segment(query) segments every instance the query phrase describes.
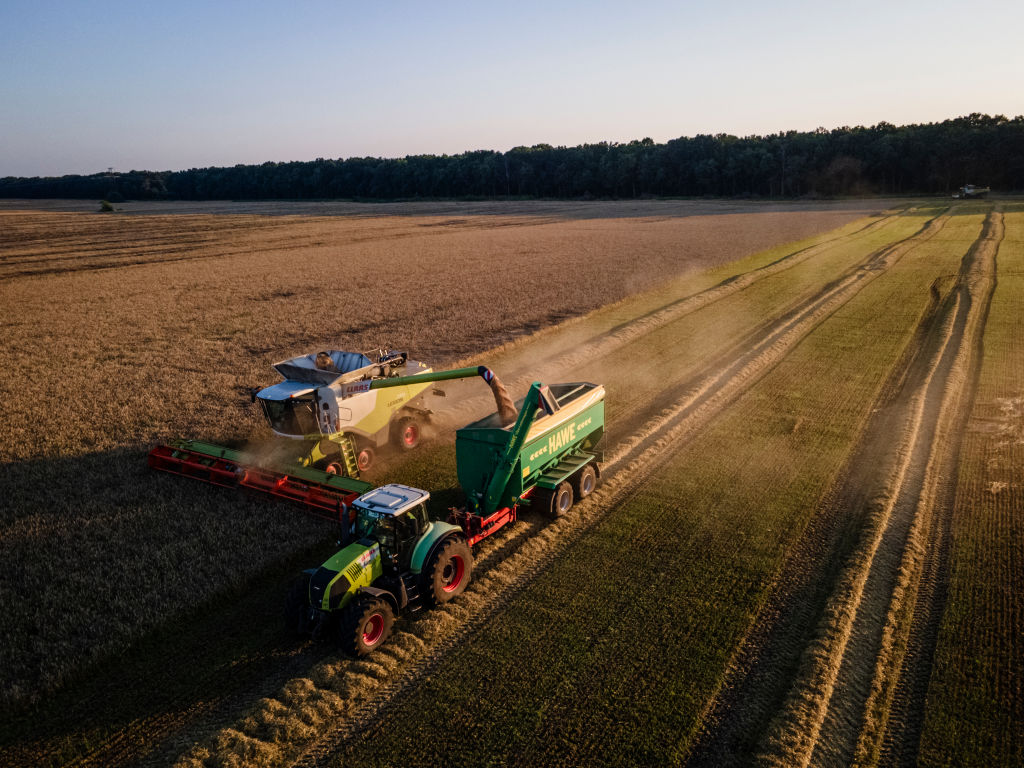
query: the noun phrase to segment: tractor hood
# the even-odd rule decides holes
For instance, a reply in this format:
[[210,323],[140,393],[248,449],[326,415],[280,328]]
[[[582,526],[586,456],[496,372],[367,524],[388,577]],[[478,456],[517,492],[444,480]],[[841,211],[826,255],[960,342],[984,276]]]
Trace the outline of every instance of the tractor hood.
[[278,401],[284,401],[294,397],[298,397],[312,392],[317,388],[306,383],[288,380],[265,388],[257,393],[257,398],[265,400]]
[[379,543],[363,539],[342,549],[325,562],[311,575],[309,591],[310,606],[327,611],[336,610],[344,606],[359,587],[367,587],[384,572]]

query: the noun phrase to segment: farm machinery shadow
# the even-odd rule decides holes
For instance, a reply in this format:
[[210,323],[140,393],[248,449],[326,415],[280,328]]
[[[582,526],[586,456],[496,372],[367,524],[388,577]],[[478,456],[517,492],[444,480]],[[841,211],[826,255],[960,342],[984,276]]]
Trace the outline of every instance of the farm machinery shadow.
[[[333,643],[302,641],[284,628],[283,607],[290,580],[304,567],[329,555],[336,546],[336,525],[307,515],[290,503],[193,482],[148,470],[144,449],[119,449],[74,457],[16,462],[0,466],[7,504],[2,523],[6,532],[0,541],[8,616],[15,611],[22,615],[6,622],[4,645],[19,647],[17,669],[5,670],[3,688],[42,691],[4,706],[0,740],[0,765],[61,764],[83,760],[105,765],[131,764],[147,758],[170,763],[183,740],[193,741],[234,717],[257,698],[273,695],[288,679],[307,676],[319,660],[341,653]],[[31,588],[52,573],[47,561],[62,559],[57,568],[73,563],[79,572],[55,588],[47,602],[86,601],[97,611],[118,612],[118,600],[152,600],[153,580],[144,588],[129,564],[157,560],[184,571],[198,571],[217,586],[193,593],[196,603],[173,610],[135,632],[130,627],[106,646],[73,652],[59,678],[46,676],[42,659],[75,641],[76,627],[67,625],[32,639],[32,628],[45,620],[62,622],[59,606],[41,616],[16,606],[31,603]],[[216,565],[218,557],[238,556],[244,545],[231,555],[215,552],[221,534],[236,525],[250,542],[264,537],[273,555],[249,568],[248,578]],[[193,563],[174,544],[203,515],[219,520],[216,526],[197,532]],[[164,519],[168,530],[154,537],[132,540],[130,534],[156,527]],[[438,500],[455,502],[456,489],[438,491]],[[94,585],[94,595],[74,594],[76,587]],[[291,527],[297,534],[293,544],[279,534]],[[76,548],[86,556],[75,561]],[[41,477],[51,481],[40,488]]]

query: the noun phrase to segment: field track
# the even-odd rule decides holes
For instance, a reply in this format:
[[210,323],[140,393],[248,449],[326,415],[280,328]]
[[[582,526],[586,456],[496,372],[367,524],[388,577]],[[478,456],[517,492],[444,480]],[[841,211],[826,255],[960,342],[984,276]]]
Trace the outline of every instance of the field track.
[[[734,663],[734,680],[716,706],[710,729],[694,754],[695,765],[727,764],[750,751],[751,734],[762,733],[774,714],[758,763],[784,765],[829,765],[874,764],[883,730],[887,729],[883,764],[900,753],[898,764],[913,764],[938,615],[941,615],[948,548],[944,539],[950,510],[952,468],[971,399],[971,382],[978,365],[977,351],[994,280],[995,253],[1002,238],[1002,216],[997,211],[986,220],[984,230],[965,255],[955,282],[935,283],[927,309],[902,360],[893,368],[876,411],[840,480],[782,576],[763,625],[756,628]],[[778,698],[789,674],[797,676],[786,705]],[[912,640],[897,684],[896,676],[908,633]],[[794,671],[794,653],[802,648],[803,661]],[[867,523],[858,534],[850,520]]]
[[[515,608],[517,597],[637,494],[656,492],[660,473],[842,308],[941,233],[952,219],[975,207],[933,208],[886,215],[711,279],[693,291],[629,300],[479,359],[495,366],[511,390],[520,391],[533,379],[605,381],[609,391],[609,424],[601,488],[568,516],[549,524],[532,515],[480,546],[474,582],[464,598],[442,611],[399,624],[390,644],[368,660],[349,662],[324,645],[298,644],[278,629],[277,614],[287,573],[321,555],[322,544],[277,564],[239,591],[186,619],[183,634],[163,633],[71,687],[75,702],[44,704],[18,744],[3,748],[0,766],[44,762],[73,766],[250,764],[311,766],[361,763],[377,737],[409,719],[408,707],[424,682],[449,673],[454,653]],[[925,297],[913,336],[882,381],[873,410],[839,475],[787,555],[760,612],[734,651],[722,686],[699,713],[700,733],[684,758],[694,765],[745,764],[755,753],[765,765],[914,765],[949,570],[949,529],[959,442],[974,395],[1003,222],[997,208],[961,260],[958,273],[938,277]],[[114,239],[74,266],[59,253],[0,261],[0,281],[134,264]],[[425,467],[451,449],[446,428],[437,444],[407,468],[384,466],[404,482],[431,487],[447,475]],[[442,423],[455,426],[490,409],[488,398],[468,384]],[[657,358],[659,379],[631,382],[630,361]],[[145,678],[153,693],[146,703],[110,700]],[[711,339],[701,340],[716,318],[731,319]],[[165,259],[159,248],[139,258]]]
[[[893,627],[891,634],[905,633],[905,649],[897,678],[894,665],[877,671],[888,674],[892,698],[881,746],[880,765],[917,766],[926,697],[940,621],[945,604],[949,577],[950,529],[960,448],[976,393],[981,364],[981,346],[996,280],[997,253],[1004,236],[1003,213],[998,209],[987,218],[984,233],[967,256],[956,287],[959,297],[954,329],[957,351],[944,374],[949,384],[936,418],[938,434],[928,469],[928,487],[922,501],[920,529],[911,531],[911,550],[901,563],[900,586],[905,586],[913,600],[906,600],[910,619],[904,627]],[[915,597],[909,583],[917,578]],[[907,618],[906,613],[889,618]]]

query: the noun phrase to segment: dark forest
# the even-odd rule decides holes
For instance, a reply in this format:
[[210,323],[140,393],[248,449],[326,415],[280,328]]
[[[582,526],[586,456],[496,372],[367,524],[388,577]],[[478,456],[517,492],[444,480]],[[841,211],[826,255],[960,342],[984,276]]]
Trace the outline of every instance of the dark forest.
[[26,178],[0,178],[0,198],[100,198],[115,202],[134,199],[202,200],[319,199],[386,200],[434,198],[549,198],[578,199],[705,196],[724,197],[786,198],[873,194],[949,194],[965,183],[984,185],[1003,192],[1024,190],[1024,115],[1011,118],[974,114],[941,122],[898,126],[883,122],[871,127],[847,127],[739,138],[724,134],[677,138],[660,145],[647,138],[626,143],[601,143],[567,147],[542,144],[500,152],[483,150],[451,155],[422,155],[399,158],[349,158],[200,168],[178,171],[136,171]]

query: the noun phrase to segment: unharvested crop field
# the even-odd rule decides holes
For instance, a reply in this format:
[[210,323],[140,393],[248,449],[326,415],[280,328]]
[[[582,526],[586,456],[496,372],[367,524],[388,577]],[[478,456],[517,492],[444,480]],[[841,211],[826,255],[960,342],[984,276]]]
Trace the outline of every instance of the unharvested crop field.
[[[99,216],[68,203],[0,208],[0,283],[5,443],[0,578],[5,762],[72,765],[434,765],[456,754],[464,764],[1018,764],[1023,758],[1021,550],[1021,248],[1024,212],[1013,204],[883,201],[835,205],[646,201],[637,203],[142,206]],[[330,552],[333,531],[286,506],[148,472],[146,446],[175,435],[238,442],[265,436],[245,395],[279,358],[321,347],[367,349],[383,342],[433,362],[486,361],[519,394],[532,379],[602,381],[609,392],[604,484],[592,498],[553,524],[532,515],[479,547],[474,583],[456,604],[399,624],[390,645],[358,663],[323,645],[295,642],[279,628],[280,607],[289,574]],[[451,447],[444,431],[436,443],[381,468],[375,476],[429,488],[441,502],[458,500]],[[487,407],[487,394],[466,385],[442,423],[459,424]]]

